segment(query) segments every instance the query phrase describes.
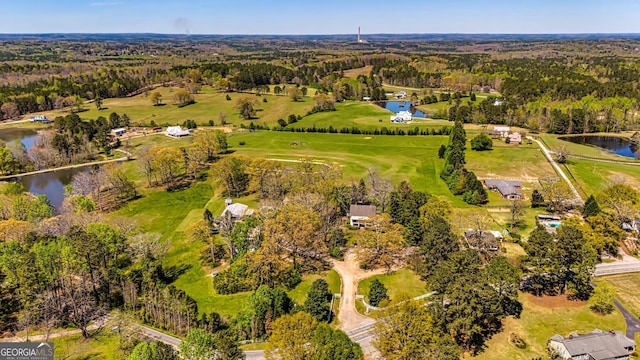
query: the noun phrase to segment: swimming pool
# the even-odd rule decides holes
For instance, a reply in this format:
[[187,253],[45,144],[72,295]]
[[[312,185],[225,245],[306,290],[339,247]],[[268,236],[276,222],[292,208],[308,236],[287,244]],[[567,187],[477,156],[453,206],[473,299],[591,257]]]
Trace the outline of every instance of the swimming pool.
[[546,224],[547,226],[556,228],[560,226],[562,224],[559,222],[547,222]]

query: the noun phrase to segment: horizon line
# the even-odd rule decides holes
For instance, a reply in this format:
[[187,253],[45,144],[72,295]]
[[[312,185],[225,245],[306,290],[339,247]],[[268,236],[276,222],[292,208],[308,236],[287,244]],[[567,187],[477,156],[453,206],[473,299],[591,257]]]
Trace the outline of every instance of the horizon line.
[[[302,33],[298,34],[292,33],[174,33],[152,32],[14,32],[0,32],[0,36],[5,35],[156,35],[187,36],[334,36],[357,35],[357,31],[353,33]],[[361,33],[361,35],[367,35],[371,36],[380,35],[495,35],[590,35],[640,35],[640,32],[559,32],[555,33],[551,32],[547,33],[543,32],[527,32],[519,33],[515,32],[493,33],[451,32],[423,32],[400,33],[386,32],[378,33]]]

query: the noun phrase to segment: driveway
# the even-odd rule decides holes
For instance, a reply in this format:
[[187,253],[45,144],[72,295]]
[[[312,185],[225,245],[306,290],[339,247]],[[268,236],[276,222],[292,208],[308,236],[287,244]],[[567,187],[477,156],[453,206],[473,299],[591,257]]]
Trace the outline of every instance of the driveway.
[[635,338],[635,334],[640,332],[640,320],[636,317],[623,306],[618,300],[614,300],[615,306],[619,309],[623,316],[625,320],[626,324],[626,336],[634,341]]

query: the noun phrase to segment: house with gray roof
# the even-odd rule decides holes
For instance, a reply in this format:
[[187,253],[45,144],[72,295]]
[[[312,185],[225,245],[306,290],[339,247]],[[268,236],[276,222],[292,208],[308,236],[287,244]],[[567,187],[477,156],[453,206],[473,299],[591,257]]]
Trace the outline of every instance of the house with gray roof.
[[485,180],[484,183],[487,189],[497,191],[501,194],[503,198],[510,200],[519,200],[524,198],[523,194],[520,192],[522,185],[520,181],[500,180]]
[[376,216],[376,209],[375,205],[367,205],[351,204],[349,213],[350,221],[350,226],[355,227],[366,227],[372,217]]
[[588,334],[582,334],[572,333],[566,338],[560,335],[554,335],[550,340],[548,344],[550,351],[558,355],[560,359],[571,360],[625,360],[629,359],[631,354],[635,351],[636,345],[635,341],[628,338],[619,331],[610,331],[604,332],[597,329]]
[[226,206],[221,215],[221,217],[227,216],[228,213],[233,220],[240,220],[246,216],[249,216],[253,214],[253,210],[249,209],[247,205],[239,203],[231,203]]

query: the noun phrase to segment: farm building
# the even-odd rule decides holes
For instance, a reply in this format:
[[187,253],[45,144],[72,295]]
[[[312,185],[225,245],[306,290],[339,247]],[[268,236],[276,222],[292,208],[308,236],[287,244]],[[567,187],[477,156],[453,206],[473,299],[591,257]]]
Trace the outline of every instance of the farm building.
[[489,135],[494,136],[499,136],[503,138],[505,138],[509,135],[510,131],[510,127],[506,126],[494,126],[494,128],[493,129],[489,131]]
[[401,99],[405,99],[408,95],[406,91],[400,91],[395,94],[395,96],[396,98]]
[[221,218],[222,217],[226,216],[228,212],[233,220],[240,220],[246,216],[253,214],[253,211],[249,209],[247,205],[239,203],[229,203],[225,208],[221,214]]
[[629,359],[636,347],[636,342],[628,338],[619,331],[611,331],[605,332],[597,329],[588,334],[582,334],[572,333],[566,338],[559,335],[554,335],[550,340],[548,345],[561,359],[572,360],[577,359],[614,360]]
[[190,135],[190,133],[188,130],[184,130],[179,126],[169,126],[171,127],[167,127],[165,134],[168,136],[177,138],[181,137],[185,137]]
[[412,121],[412,113],[409,111],[401,111],[397,113],[397,114],[390,117],[390,121],[393,123],[411,123]]
[[376,207],[373,205],[361,205],[351,204],[349,213],[350,219],[350,226],[357,227],[366,227],[370,219],[376,215]]
[[112,136],[120,137],[126,133],[126,129],[124,128],[119,128],[117,129],[112,129],[110,133],[111,133]]
[[503,198],[510,200],[519,200],[524,198],[523,194],[519,191],[522,187],[522,183],[518,181],[502,180],[485,180],[484,182],[486,187],[490,190],[494,190],[499,192]]
[[30,123],[31,122],[50,123],[51,121],[47,116],[43,115],[34,115],[29,118]]
[[515,132],[513,133],[508,135],[510,145],[511,144],[521,144],[522,142],[522,137],[520,133],[519,132]]

